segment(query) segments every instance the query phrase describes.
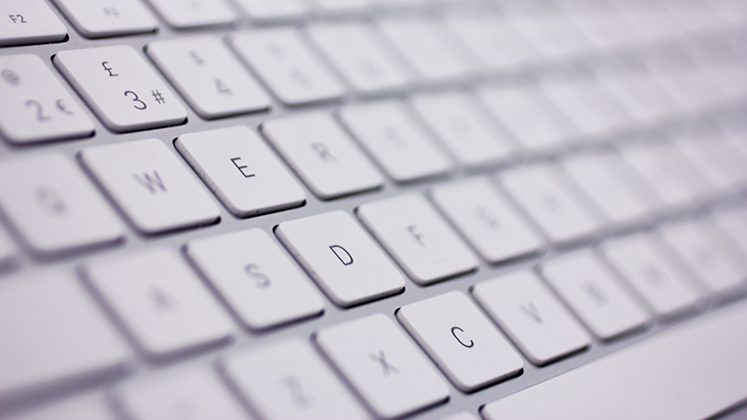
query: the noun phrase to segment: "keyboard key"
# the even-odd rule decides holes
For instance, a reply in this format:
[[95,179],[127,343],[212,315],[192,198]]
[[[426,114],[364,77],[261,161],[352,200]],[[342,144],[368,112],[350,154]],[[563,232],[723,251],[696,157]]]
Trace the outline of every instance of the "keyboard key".
[[79,32],[88,38],[100,38],[154,32],[158,29],[158,23],[155,18],[140,0],[109,0],[103,4],[97,0],[53,0],[74,25]]
[[249,418],[244,410],[230,394],[228,389],[211,370],[188,370],[166,376],[148,379],[137,379],[119,386],[115,397],[119,405],[131,418],[141,420],[179,420],[183,419],[198,420],[220,419],[225,420],[245,420]]
[[384,47],[371,27],[360,23],[330,23],[332,24],[317,25],[309,27],[308,32],[311,39],[328,58],[354,90],[363,94],[369,94],[400,89],[409,82],[410,78],[391,57]]
[[457,387],[464,392],[470,392],[516,375],[523,370],[523,362],[506,340],[473,303],[461,292],[453,291],[442,295],[402,307],[397,313],[397,318]]
[[397,182],[407,182],[444,174],[452,168],[452,164],[440,149],[435,145],[433,140],[409,115],[403,104],[395,100],[343,108],[340,112],[340,118],[343,123],[389,176]]
[[105,399],[102,395],[95,394],[92,396],[75,397],[72,399],[67,399],[63,402],[50,405],[12,417],[12,420],[53,420],[57,419],[64,420],[70,419],[81,420],[115,420],[114,414],[110,410]]
[[211,119],[252,112],[268,110],[270,106],[270,99],[219,37],[212,36],[202,36],[158,41],[148,44],[147,51],[149,56],[176,87],[191,106],[202,118]]
[[716,188],[727,192],[739,189],[747,185],[747,157],[743,156],[739,151],[724,139],[714,136],[710,136],[703,138],[693,138],[681,139],[674,144],[695,168]]
[[531,149],[551,148],[559,146],[562,142],[578,135],[578,130],[571,122],[543,92],[536,87],[526,86],[518,86],[510,87],[505,86],[501,87],[489,87],[478,90],[478,94],[488,107],[524,146]]
[[301,0],[240,0],[236,2],[246,14],[253,20],[282,20],[299,18],[308,11],[309,8],[305,2]]
[[411,99],[410,103],[421,118],[431,127],[434,132],[461,164],[468,166],[476,166],[494,163],[499,160],[506,159],[513,151],[513,146],[507,133],[503,132],[487,118],[491,117],[473,98],[462,93],[453,92],[444,94],[419,95]]
[[383,314],[377,314],[342,324],[326,328],[316,333],[315,340],[325,354],[337,367],[378,416],[387,419],[393,419],[448,400],[449,396],[448,386],[433,366],[395,324]]
[[604,255],[641,296],[658,317],[673,318],[694,309],[700,298],[698,290],[693,287],[692,277],[667,255],[662,251],[661,244],[653,237],[649,235],[637,235],[623,239],[605,242],[603,249]]
[[608,4],[601,2],[583,2],[579,4],[567,2],[557,4],[573,26],[591,43],[600,50],[630,48],[641,42],[640,38],[631,25]]
[[434,202],[451,222],[483,258],[492,263],[498,263],[538,252],[544,244],[538,234],[519,216],[511,205],[502,197],[491,183],[486,178],[481,178],[442,186],[432,189],[431,194]]
[[654,191],[653,196],[668,207],[676,207],[690,204],[691,200],[710,194],[711,188],[707,182],[672,145],[658,143],[645,146],[626,147],[621,149],[621,156],[625,162],[638,176],[644,180],[646,186]]
[[454,15],[446,17],[446,24],[473,54],[492,70],[497,71],[511,69],[537,63],[540,58],[538,53],[534,48],[506,18],[490,16],[466,16]]
[[604,73],[596,76],[599,81],[637,122],[652,123],[673,118],[682,111],[681,106],[656,80],[646,73],[614,72]]
[[391,18],[379,21],[377,26],[388,39],[398,50],[400,54],[416,71],[421,78],[427,81],[439,82],[444,81],[454,81],[467,76],[481,68],[480,63],[472,56],[464,51],[455,39],[451,37],[447,27],[439,21],[407,18]]
[[541,55],[550,60],[557,60],[578,57],[590,53],[593,49],[588,40],[559,12],[547,11],[517,11],[508,13],[509,18]]
[[77,50],[67,50],[57,53],[53,59],[54,63],[107,127],[116,132],[124,132],[148,129],[184,123],[187,117],[186,111],[179,102],[176,97],[158,77],[144,59],[134,48],[128,45],[116,45],[105,47]]
[[369,417],[307,342],[297,338],[292,338],[242,353],[235,354],[221,361],[221,366],[229,380],[249,401],[251,405],[263,419],[272,420],[365,419]]
[[534,272],[523,270],[479,283],[472,288],[474,297],[531,362],[541,366],[587,348],[591,343],[591,338],[567,310],[540,281]]
[[[666,418],[692,420],[713,417],[739,405],[747,396],[747,365],[744,359],[747,343],[742,332],[747,321],[747,304],[730,307],[707,315],[632,345],[608,356],[503,399],[486,405],[480,412],[486,420],[493,420],[514,418],[527,419],[561,418],[566,419],[627,419]],[[719,387],[720,392],[713,392],[715,386]]]
[[187,170],[160,140],[148,139],[86,148],[80,154],[82,162],[109,194],[134,226],[143,234],[154,234],[184,228],[214,223],[219,219],[219,210],[212,200]]
[[284,105],[292,106],[338,99],[344,92],[343,88],[316,56],[312,54],[301,35],[294,30],[285,28],[275,28],[262,30],[246,31],[232,34],[228,39],[231,44],[244,61],[250,66]]
[[724,244],[723,233],[719,232],[708,221],[699,221],[661,227],[661,233],[668,245],[674,249],[686,267],[690,269],[697,276],[710,292],[725,295],[742,292],[743,283],[747,276],[747,271],[744,271],[744,261],[735,261],[729,258],[731,251]]
[[713,215],[715,221],[722,231],[741,249],[743,253],[747,254],[747,211],[743,208],[735,208],[737,209],[722,210],[717,212]]
[[315,195],[323,199],[332,199],[382,187],[384,180],[379,171],[352,141],[349,136],[328,113],[308,113],[307,114],[267,121],[261,127],[262,132],[302,179]]
[[129,351],[80,284],[71,275],[59,274],[3,282],[0,295],[0,332],[3,338],[0,344],[0,401],[6,402],[16,396],[103,379],[112,375],[118,375],[128,370]]
[[258,330],[318,315],[324,311],[324,302],[303,272],[265,232],[260,229],[252,229],[191,241],[185,246],[186,254],[230,306],[247,328]]
[[451,228],[422,196],[417,194],[407,194],[361,205],[357,210],[357,214],[367,227],[414,281],[422,285],[428,284],[472,271],[477,268],[478,261],[470,250]]
[[175,144],[179,151],[230,211],[238,217],[247,217],[300,206],[305,203],[305,193],[270,149],[251,129],[245,126],[230,127],[195,133],[185,134],[178,137]]
[[383,253],[372,241],[350,215],[341,210],[282,223],[276,227],[275,233],[284,245],[312,277],[334,303],[343,307],[347,307],[399,293],[404,289],[405,280]]
[[649,203],[641,193],[629,182],[621,168],[622,163],[616,155],[608,154],[588,154],[576,156],[561,162],[563,170],[575,184],[579,186],[586,196],[601,212],[609,221],[615,224],[622,225],[641,222],[655,207],[655,203]]
[[30,44],[38,44],[64,41],[67,36],[67,30],[65,26],[50,8],[44,0],[4,0],[0,6],[0,14],[3,18],[3,23],[0,27],[0,47],[7,46]]
[[236,21],[238,17],[232,6],[223,0],[149,0],[152,5],[166,22],[171,26],[177,29],[185,29],[202,27],[223,26],[229,25]]
[[628,293],[619,282],[600,262],[591,251],[581,251],[546,262],[541,267],[541,274],[595,336],[602,340],[609,340],[643,327],[649,320],[649,315]]
[[74,252],[97,248],[121,242],[124,238],[124,227],[111,209],[71,159],[59,153],[4,160],[0,166],[0,205],[27,246],[37,255],[43,257],[55,257]]
[[517,202],[552,243],[561,246],[587,239],[595,234],[600,227],[599,221],[579,204],[577,197],[558,179],[557,168],[537,166],[528,166],[499,173],[498,178],[499,182],[511,196]]
[[573,122],[576,127],[586,136],[596,138],[613,135],[631,126],[633,122],[631,117],[619,103],[594,80],[559,80],[543,83],[544,91]]
[[6,106],[0,116],[0,134],[10,143],[23,144],[40,141],[85,137],[94,134],[94,126],[79,104],[62,85],[47,66],[38,56],[30,54],[0,56],[0,93]]
[[215,301],[208,290],[176,253],[164,248],[157,248],[112,259],[86,263],[84,267],[86,279],[111,308],[114,313],[135,340],[139,349],[152,359],[163,359],[203,347],[228,341],[232,337],[234,328],[229,319]]

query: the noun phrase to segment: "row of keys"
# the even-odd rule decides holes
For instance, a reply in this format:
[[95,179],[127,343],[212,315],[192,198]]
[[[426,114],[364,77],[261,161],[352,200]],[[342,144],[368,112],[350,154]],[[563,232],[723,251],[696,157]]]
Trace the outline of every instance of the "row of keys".
[[[733,252],[701,222],[664,227],[662,233],[677,249],[679,257],[658,243],[651,234],[641,234],[604,243],[602,259],[592,251],[580,251],[544,262],[538,267],[544,282],[534,272],[519,271],[474,285],[474,298],[532,363],[544,365],[587,348],[591,342],[588,335],[542,283],[549,285],[596,338],[609,340],[639,329],[651,322],[648,307],[656,316],[669,318],[697,310],[715,289],[714,283],[732,279],[731,289],[744,291],[745,267],[733,278],[722,264]],[[3,352],[6,373],[0,381],[0,397],[9,398],[51,381],[64,383],[74,377],[96,378],[128,370],[129,353],[92,304],[80,284],[69,278],[49,277],[6,286],[0,313],[6,319],[34,319],[34,331],[14,329],[11,323],[5,323]],[[110,258],[83,264],[83,279],[104,302],[146,356],[158,360],[226,342],[235,334],[233,325],[198,278],[173,251],[156,249],[115,260]],[[320,314],[324,306],[310,285],[267,234],[259,230],[250,230],[189,242],[186,254],[247,327],[260,329]],[[432,366],[386,315],[375,315],[317,331],[313,339],[378,417],[395,418],[448,400],[450,391]],[[400,308],[395,316],[459,390],[470,392],[519,374],[524,363],[504,337],[463,293],[452,292]],[[265,418],[283,418],[347,413],[354,418],[365,415],[306,343],[293,339],[222,359],[220,365],[226,377]],[[326,293],[345,294],[353,278],[359,288],[395,282],[390,292],[372,292],[376,298],[395,292],[405,284],[374,245],[346,213],[334,212],[280,224],[277,235]],[[87,340],[66,341],[70,350],[52,358],[29,357],[29,347],[60,350],[59,344],[44,341],[55,335],[40,333],[50,328],[72,334],[94,335],[98,343]],[[127,384],[120,389],[126,410],[143,410],[142,417],[159,404],[164,411],[178,409],[165,400],[154,401]],[[198,387],[223,387],[203,374],[184,380]],[[699,266],[714,276],[704,284],[693,280]],[[292,401],[287,405],[264,405],[282,395]],[[722,217],[736,222],[737,213],[724,213]],[[315,237],[306,235],[311,231],[325,233]],[[198,397],[192,410],[201,410]],[[463,363],[475,359],[485,363]],[[41,311],[52,306],[58,311]],[[44,296],[56,296],[53,303]]]

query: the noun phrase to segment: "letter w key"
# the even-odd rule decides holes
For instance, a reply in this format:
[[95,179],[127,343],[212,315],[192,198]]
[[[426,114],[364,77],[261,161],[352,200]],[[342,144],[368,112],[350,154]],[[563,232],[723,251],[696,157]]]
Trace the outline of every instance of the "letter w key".
[[158,193],[159,188],[163,192],[167,192],[165,184],[158,173],[158,171],[153,171],[152,175],[146,172],[141,175],[135,174],[133,175],[135,179],[152,193],[154,194]]

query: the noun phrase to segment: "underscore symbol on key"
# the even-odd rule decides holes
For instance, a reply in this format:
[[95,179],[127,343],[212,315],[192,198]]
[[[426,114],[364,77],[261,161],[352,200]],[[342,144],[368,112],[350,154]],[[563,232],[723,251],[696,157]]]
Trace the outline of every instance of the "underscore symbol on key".
[[399,373],[399,369],[389,363],[386,359],[384,351],[379,351],[378,355],[372,353],[368,354],[371,359],[381,364],[383,371],[384,376],[389,376],[390,374],[394,374]]
[[153,91],[153,89],[151,92],[156,102],[160,105],[164,104],[165,102],[165,100],[160,92],[157,90]]

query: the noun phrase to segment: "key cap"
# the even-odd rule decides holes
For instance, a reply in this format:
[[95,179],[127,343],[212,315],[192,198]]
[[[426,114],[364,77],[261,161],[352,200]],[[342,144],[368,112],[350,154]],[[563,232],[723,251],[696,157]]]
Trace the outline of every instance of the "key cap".
[[44,0],[5,0],[0,6],[0,14],[4,23],[0,27],[0,47],[18,45],[47,43],[64,41],[67,36],[67,30],[65,26],[50,8]]
[[671,208],[685,205],[698,196],[707,195],[711,189],[702,175],[698,174],[677,150],[673,146],[665,144],[652,144],[652,145],[621,148],[621,156],[627,165],[645,182],[646,186],[654,191],[653,195],[663,204]]
[[88,38],[101,38],[155,32],[158,28],[158,23],[155,18],[140,0],[109,0],[104,3],[97,0],[53,0],[81,34]]
[[290,106],[335,100],[339,98],[344,92],[343,88],[324,65],[313,55],[298,32],[283,28],[237,32],[228,37],[230,43],[239,55],[257,74],[282,104]]
[[547,96],[536,87],[528,86],[520,86],[510,87],[504,86],[502,87],[489,87],[478,90],[478,94],[488,107],[524,146],[531,149],[535,149],[556,147],[563,141],[578,135],[578,130]]
[[634,47],[642,42],[632,26],[615,10],[607,4],[600,2],[585,2],[582,6],[567,2],[557,4],[572,25],[592,44],[599,50],[617,49]]
[[125,132],[156,128],[184,123],[187,116],[186,111],[171,92],[134,48],[128,45],[115,45],[111,46],[79,50],[67,50],[57,53],[53,58],[53,62],[102,121],[111,130],[117,132]]
[[307,4],[300,0],[239,0],[237,3],[246,14],[253,20],[274,21],[278,20],[297,19],[310,10]]
[[543,88],[548,95],[573,122],[585,136],[596,138],[613,135],[631,126],[633,122],[630,116],[596,81],[584,80],[562,81],[557,80],[543,83]]
[[360,192],[381,188],[384,181],[379,171],[352,141],[349,136],[329,114],[319,112],[266,121],[261,128],[262,132],[302,179],[315,195],[323,199],[332,199]]
[[727,236],[747,255],[747,211],[743,208],[734,208],[736,209],[722,210],[717,212],[713,215],[716,223]]
[[148,55],[175,86],[195,111],[203,118],[211,119],[252,112],[268,110],[270,106],[270,99],[234,55],[217,36],[202,36],[151,42],[147,47]]
[[673,318],[694,310],[700,299],[698,290],[693,287],[693,280],[691,276],[673,261],[670,256],[663,252],[660,241],[650,235],[641,234],[605,243],[602,253],[633,287],[654,312],[656,316],[667,318]]
[[94,132],[94,126],[79,104],[62,85],[40,58],[30,54],[0,56],[0,93],[6,105],[0,117],[0,134],[8,141],[19,144],[49,140],[56,140],[91,136]]
[[472,56],[464,51],[455,39],[451,37],[445,25],[434,20],[426,20],[407,18],[391,19],[380,20],[377,25],[384,35],[398,50],[400,54],[416,71],[423,80],[436,82],[445,81],[453,81],[467,76],[481,68],[480,63]]
[[391,419],[444,402],[449,399],[449,389],[437,371],[415,346],[396,326],[392,321],[382,314],[377,314],[320,330],[314,338],[323,352],[337,367],[377,415],[386,419]]
[[188,242],[185,247],[186,254],[230,306],[247,328],[259,330],[321,314],[324,310],[324,303],[317,291],[309,282],[307,277],[297,266],[263,230],[251,229],[197,240]]
[[472,302],[461,292],[453,291],[442,295],[402,307],[397,313],[397,318],[454,384],[463,392],[470,392],[519,374],[523,368],[523,362],[506,340]]
[[305,203],[305,194],[280,161],[257,135],[248,126],[236,126],[182,135],[177,138],[175,145],[180,152],[229,210],[238,217],[247,217],[300,206]]
[[532,363],[542,366],[585,349],[591,344],[591,338],[567,310],[540,281],[535,273],[528,270],[514,272],[491,280],[481,282],[474,286],[472,293],[478,302]]
[[230,25],[239,18],[237,14],[229,4],[223,0],[149,0],[152,5],[166,22],[171,26],[177,29],[186,29],[202,27],[224,26]]
[[388,176],[398,182],[407,182],[444,174],[451,169],[452,164],[425,131],[409,116],[407,111],[401,103],[395,100],[379,102],[343,108],[339,114],[341,121],[375,160]]
[[553,245],[563,246],[592,237],[600,227],[600,223],[594,216],[581,207],[572,191],[568,189],[557,176],[556,168],[539,166],[530,166],[498,173],[498,180],[508,194],[516,201]]
[[514,209],[496,190],[486,178],[481,178],[442,186],[433,189],[431,193],[433,200],[436,205],[482,257],[492,263],[499,263],[538,252],[545,245],[538,234],[518,215]]
[[647,123],[653,123],[663,120],[670,119],[682,112],[681,106],[656,80],[649,75],[644,73],[626,74],[613,73],[597,75],[597,78],[603,87],[609,91],[614,97],[635,120]]
[[371,27],[360,23],[331,23],[329,24],[311,26],[308,30],[308,35],[336,68],[351,87],[360,94],[370,94],[402,89],[411,79],[390,56]]
[[591,252],[587,250],[554,259],[543,264],[540,268],[542,276],[595,336],[602,340],[609,340],[644,327],[649,321],[650,316],[629,294]]
[[506,159],[513,151],[513,146],[510,142],[508,134],[486,119],[490,117],[482,107],[471,97],[461,93],[454,93],[422,95],[417,96],[410,101],[417,114],[429,125],[434,132],[461,164],[468,166],[476,166],[490,164],[502,159]]
[[152,234],[213,223],[219,219],[219,210],[207,194],[177,159],[160,140],[149,139],[85,148],[80,155],[82,163],[104,188],[129,220],[143,234]]
[[530,12],[517,12],[508,12],[508,16],[511,21],[537,50],[547,59],[556,60],[579,56],[590,53],[593,49],[588,40],[559,12],[544,11]]
[[263,418],[268,420],[365,419],[370,418],[352,397],[346,387],[343,386],[308,343],[298,338],[291,338],[248,351],[235,354],[221,360],[220,365],[229,380],[251,404]]
[[579,155],[561,162],[562,168],[574,183],[579,186],[586,196],[601,212],[608,220],[615,224],[622,225],[644,221],[648,214],[655,209],[655,203],[648,202],[642,194],[627,179],[624,172],[620,171],[622,163],[616,155],[605,154]]
[[115,420],[114,416],[107,405],[103,396],[96,394],[92,396],[75,397],[72,399],[68,399],[62,402],[43,407],[30,412],[26,412],[18,416],[8,417],[9,420],[38,420],[66,419],[87,420]]
[[344,308],[399,293],[404,289],[405,281],[403,277],[382,252],[365,233],[350,215],[341,210],[282,223],[274,231],[283,244],[334,303]]
[[677,141],[674,145],[696,169],[706,178],[709,183],[718,189],[727,191],[738,189],[747,185],[747,157],[743,156],[740,152],[725,140],[716,136],[703,138],[688,138]]
[[233,326],[228,318],[196,276],[176,253],[164,248],[156,248],[112,259],[89,262],[84,265],[85,279],[98,293],[135,340],[139,349],[152,359],[164,359],[194,350],[228,341],[233,336]]
[[[481,414],[488,420],[506,419],[581,418],[603,418],[617,420],[637,418],[672,418],[690,420],[709,418],[740,404],[747,395],[747,367],[742,356],[747,349],[747,341],[741,333],[747,319],[747,305],[741,304],[710,313],[690,323],[680,324],[667,331],[628,347],[620,351],[538,385],[487,405],[482,409]],[[568,401],[586,401],[582,404],[569,404]],[[722,392],[713,392],[715,386]],[[720,349],[715,355],[713,349]]]
[[667,244],[673,248],[684,264],[683,265],[692,271],[711,293],[726,295],[743,292],[743,282],[747,277],[747,272],[739,269],[742,264],[730,260],[728,256],[729,252],[723,245],[723,240],[719,238],[719,233],[705,221],[699,221],[661,227],[661,232]]
[[16,264],[17,252],[16,248],[11,239],[9,235],[4,230],[0,230],[0,271],[10,268]]
[[0,164],[0,205],[25,243],[38,257],[57,257],[66,254],[116,244],[124,239],[124,230],[122,224],[94,188],[71,160],[59,152],[37,156],[17,157],[13,160],[7,159]]
[[126,383],[118,387],[115,398],[124,411],[133,418],[140,420],[179,420],[183,419],[198,420],[220,419],[231,420],[244,420],[248,417],[242,408],[211,370],[189,370],[159,377],[146,379],[138,379]]
[[539,54],[536,50],[506,18],[493,16],[452,15],[446,17],[446,24],[473,54],[485,64],[490,70],[499,71],[535,64],[540,60]]
[[17,281],[3,281],[0,299],[0,329],[3,339],[0,344],[0,401],[8,402],[15,397],[96,381],[123,373],[129,369],[129,351],[82,287],[71,275],[60,272],[53,275],[37,275]]
[[417,194],[407,194],[361,205],[357,210],[357,215],[377,239],[410,277],[419,284],[425,285],[472,271],[477,268],[478,262],[472,253],[457,235],[435,211],[425,198]]

